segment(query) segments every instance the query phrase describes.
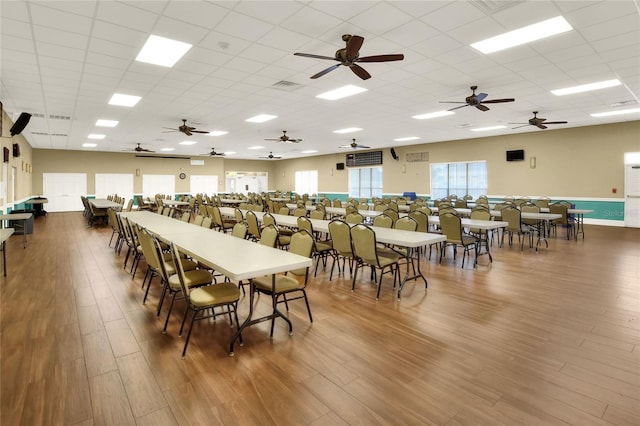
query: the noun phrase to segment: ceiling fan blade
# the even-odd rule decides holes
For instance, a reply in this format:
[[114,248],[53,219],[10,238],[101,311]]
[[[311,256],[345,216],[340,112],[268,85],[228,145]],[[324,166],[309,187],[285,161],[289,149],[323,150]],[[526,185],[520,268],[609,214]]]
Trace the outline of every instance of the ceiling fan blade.
[[369,149],[370,147],[371,146],[367,146],[358,144],[356,147],[358,148]]
[[559,121],[547,122],[545,121],[544,125],[553,124],[566,124],[569,122],[565,121]]
[[527,124],[519,123],[508,123],[511,124],[519,124],[521,125],[512,128],[512,129],[516,129],[528,126],[530,124],[526,123]]
[[325,69],[322,71],[310,77],[312,79],[316,79],[334,70],[342,64],[339,63],[337,64]]
[[468,104],[464,103],[464,105],[462,105],[448,109],[447,111],[451,111],[459,109],[465,107],[469,106]]
[[466,104],[464,105],[468,104],[466,102],[452,101],[439,101],[439,103],[445,103],[462,104]]
[[541,129],[546,129],[548,128],[544,125],[540,123],[541,124],[536,124],[537,127]]
[[359,77],[364,80],[371,78],[371,75],[363,68],[356,64],[350,65],[350,69]]
[[266,141],[274,141],[279,142],[282,140],[279,138],[269,138],[267,139],[263,139]]
[[483,93],[479,93],[476,97],[477,102],[482,102],[488,95],[489,94]]
[[210,131],[205,131],[191,130],[192,133],[197,133],[208,134],[209,132]]
[[357,56],[360,49],[364,41],[364,38],[360,36],[352,35],[348,42],[346,46],[346,54],[347,58],[354,58]]
[[387,54],[385,55],[377,55],[358,58],[356,61],[359,62],[380,62],[397,61],[405,59],[403,54]]
[[313,58],[319,59],[334,60],[338,60],[334,57],[330,57],[321,55],[310,54],[304,53],[294,53],[294,55],[299,56]]
[[482,104],[477,104],[479,105],[475,105],[476,108],[482,111],[486,111],[485,112],[489,110],[489,108]]
[[498,99],[482,101],[485,103],[502,103],[509,102],[513,102],[516,100],[513,98],[507,98],[503,99]]
[[164,129],[166,129],[174,131],[179,131],[179,129],[175,128],[161,127]]

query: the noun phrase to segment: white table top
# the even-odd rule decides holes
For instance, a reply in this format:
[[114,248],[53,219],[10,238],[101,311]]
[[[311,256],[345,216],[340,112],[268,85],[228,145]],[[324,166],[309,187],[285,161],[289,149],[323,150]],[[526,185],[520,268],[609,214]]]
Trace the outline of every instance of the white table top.
[[221,203],[232,204],[238,204],[243,203],[248,201],[244,199],[229,199],[223,198],[219,200]]
[[3,242],[7,240],[14,232],[14,228],[6,228],[4,229],[0,229],[0,242]]
[[48,199],[46,198],[34,198],[36,199],[32,199],[24,203],[27,204],[41,204],[48,203]]
[[122,213],[125,217],[159,236],[165,241],[177,244],[179,248],[190,256],[222,273],[231,279],[237,281],[264,275],[273,274],[303,267],[309,267],[313,264],[311,259],[281,250],[261,245],[250,241],[237,238],[230,235],[184,222],[154,213],[141,211]]
[[32,217],[34,213],[14,213],[12,214],[4,214],[0,215],[0,220],[26,220]]
[[89,199],[88,201],[96,208],[100,209],[115,208],[122,208],[121,204],[105,199]]
[[[508,226],[508,222],[503,221],[485,220],[481,220],[465,218],[461,218],[461,223],[463,227],[470,227],[478,229],[487,230],[495,229],[504,228]],[[430,224],[440,224],[440,216],[428,216],[428,220]]]
[[165,204],[171,206],[185,206],[189,205],[189,202],[187,201],[173,200],[163,200],[163,204]]

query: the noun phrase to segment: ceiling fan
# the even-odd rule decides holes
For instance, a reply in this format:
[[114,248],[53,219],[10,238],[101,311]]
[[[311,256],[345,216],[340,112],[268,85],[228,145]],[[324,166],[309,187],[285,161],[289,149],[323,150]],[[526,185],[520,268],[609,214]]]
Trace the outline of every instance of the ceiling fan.
[[272,141],[290,143],[298,143],[302,141],[303,139],[290,138],[286,133],[288,131],[284,130],[283,131],[283,135],[278,138],[269,138],[264,140],[267,141]]
[[363,57],[359,57],[359,51],[364,41],[363,37],[356,35],[342,34],[342,40],[346,42],[346,47],[342,49],[337,50],[334,57],[303,53],[294,53],[294,55],[313,58],[338,61],[339,63],[323,70],[309,78],[316,79],[332,71],[342,65],[348,67],[359,77],[364,80],[368,79],[372,76],[363,68],[356,64],[356,62],[383,62],[404,60],[404,54],[390,54],[370,56]]
[[483,104],[492,103],[498,103],[513,102],[516,100],[513,98],[496,99],[490,100],[484,100],[488,95],[485,93],[480,93],[476,95],[475,90],[478,88],[475,85],[470,87],[473,93],[470,96],[466,97],[464,102],[454,101],[440,101],[440,103],[452,103],[465,104],[447,110],[451,111],[468,106],[473,106],[482,111],[487,111],[490,109]]
[[259,158],[268,159],[278,159],[282,158],[282,156],[274,155],[273,154],[271,151],[268,156],[263,157],[259,157]]
[[547,129],[546,125],[553,124],[567,124],[567,121],[551,121],[547,122],[545,118],[538,118],[537,115],[538,111],[533,111],[534,116],[528,120],[528,123],[508,123],[511,124],[520,124],[512,129],[516,129],[530,125],[536,126],[541,129]]
[[223,152],[216,152],[214,147],[213,147],[209,153],[202,154],[200,155],[217,156],[225,156],[225,153]]
[[197,131],[195,127],[189,126],[186,123],[187,119],[182,119],[183,123],[182,125],[181,125],[177,128],[173,128],[163,127],[163,128],[171,130],[169,131],[165,131],[162,133],[167,133],[177,131],[183,133],[188,136],[190,136],[194,133],[198,133],[207,134],[210,132],[208,131],[204,131],[198,130]]
[[134,148],[125,149],[125,151],[144,152],[154,153],[155,151],[141,147],[141,143],[137,143],[137,146]]
[[357,143],[355,137],[350,144],[344,145],[339,146],[339,148],[351,148],[355,149],[359,148],[366,149],[370,148],[370,146],[361,145]]

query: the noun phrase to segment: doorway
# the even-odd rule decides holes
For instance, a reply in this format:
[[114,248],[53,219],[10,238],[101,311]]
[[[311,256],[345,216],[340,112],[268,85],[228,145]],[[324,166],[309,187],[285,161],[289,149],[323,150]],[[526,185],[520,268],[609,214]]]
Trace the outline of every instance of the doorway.
[[640,152],[634,153],[625,153],[625,167],[624,214],[625,226],[630,227],[640,227]]

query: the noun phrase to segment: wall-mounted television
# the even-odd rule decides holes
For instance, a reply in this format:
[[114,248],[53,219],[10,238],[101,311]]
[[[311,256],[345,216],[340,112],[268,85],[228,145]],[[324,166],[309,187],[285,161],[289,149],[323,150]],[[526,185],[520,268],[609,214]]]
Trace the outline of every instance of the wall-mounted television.
[[520,149],[522,150],[510,150],[506,151],[506,161],[523,161],[525,157],[524,152],[524,150]]

